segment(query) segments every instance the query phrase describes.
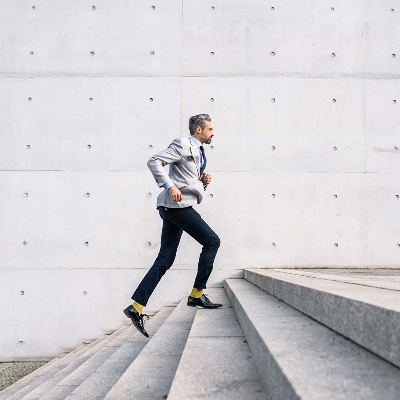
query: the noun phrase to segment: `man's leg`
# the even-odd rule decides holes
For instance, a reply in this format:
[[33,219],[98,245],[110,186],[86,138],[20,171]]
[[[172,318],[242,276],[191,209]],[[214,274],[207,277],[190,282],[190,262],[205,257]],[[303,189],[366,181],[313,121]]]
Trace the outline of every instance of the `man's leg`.
[[163,219],[163,225],[161,239],[161,245],[159,253],[154,263],[141,282],[132,296],[132,299],[141,305],[146,306],[149,298],[164,274],[172,265],[175,259],[177,250],[182,234],[182,229],[162,217],[161,212],[159,213]]
[[206,288],[206,284],[211,273],[212,272],[214,260],[220,245],[220,240],[218,236],[192,207],[186,207],[188,208],[176,209],[168,209],[160,208],[160,214],[164,220],[168,220],[174,225],[186,232],[203,246],[202,251],[199,258],[197,275],[195,280],[194,287],[199,290]]

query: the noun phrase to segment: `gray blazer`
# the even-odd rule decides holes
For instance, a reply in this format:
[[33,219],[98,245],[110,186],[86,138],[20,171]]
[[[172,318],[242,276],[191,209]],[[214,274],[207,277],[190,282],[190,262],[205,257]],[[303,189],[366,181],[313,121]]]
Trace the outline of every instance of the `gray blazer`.
[[[198,204],[202,201],[204,188],[203,184],[200,180],[200,167],[199,152],[195,145],[187,138],[177,138],[166,149],[154,155],[148,160],[147,165],[152,173],[159,187],[161,187],[167,182],[169,177],[182,194],[182,200],[178,203],[173,201],[168,190],[164,189],[157,198],[157,207],[160,206],[171,208],[182,208],[191,206]],[[165,165],[169,165],[169,173],[167,174],[164,168]]]

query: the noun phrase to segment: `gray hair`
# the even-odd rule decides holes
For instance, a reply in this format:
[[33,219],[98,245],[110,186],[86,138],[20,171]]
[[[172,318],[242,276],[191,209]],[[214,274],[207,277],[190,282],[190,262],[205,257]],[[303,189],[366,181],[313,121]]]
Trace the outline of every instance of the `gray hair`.
[[207,114],[199,114],[194,116],[190,117],[189,122],[189,130],[191,135],[194,135],[196,131],[197,126],[199,126],[202,130],[204,129],[206,125],[206,121],[210,121],[211,123],[211,117]]

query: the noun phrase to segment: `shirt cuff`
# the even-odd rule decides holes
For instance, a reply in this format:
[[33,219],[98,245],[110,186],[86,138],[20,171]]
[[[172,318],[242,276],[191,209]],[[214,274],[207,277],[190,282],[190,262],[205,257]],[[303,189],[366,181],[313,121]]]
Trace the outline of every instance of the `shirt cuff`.
[[168,189],[170,188],[175,185],[174,184],[171,180],[168,180],[163,186],[166,190],[170,190]]

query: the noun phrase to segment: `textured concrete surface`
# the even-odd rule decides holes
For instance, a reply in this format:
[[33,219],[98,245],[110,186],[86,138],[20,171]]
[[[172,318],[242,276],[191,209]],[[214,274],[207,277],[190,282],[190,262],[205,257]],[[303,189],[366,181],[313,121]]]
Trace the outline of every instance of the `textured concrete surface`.
[[[109,391],[149,342],[149,339],[141,335],[132,325],[132,329],[129,329],[130,336],[125,334],[124,341],[120,340],[121,335],[109,343],[107,346],[119,346],[105,362],[83,382],[70,393],[67,399],[80,399],[84,400],[90,397],[90,399],[103,399]],[[170,315],[174,308],[170,307],[165,307],[147,322],[146,320],[145,327],[151,339],[160,327]]]
[[368,271],[360,272],[356,275],[346,276],[346,273],[333,275],[284,269],[286,270],[251,270],[245,271],[245,278],[262,288],[272,295],[304,313],[396,365],[400,367],[400,338],[398,334],[400,323],[400,283],[398,276],[382,275],[368,275]]
[[261,380],[248,345],[244,337],[238,321],[225,292],[223,289],[208,289],[211,301],[225,304],[222,308],[209,310],[199,308],[195,317],[184,352],[169,393],[167,398],[172,400],[199,399],[246,399],[263,400],[267,399]]
[[109,392],[105,398],[111,400],[122,398],[134,398],[149,399],[162,398],[168,394],[173,379],[187,341],[191,326],[197,312],[197,308],[190,308],[186,306],[187,299],[184,298],[162,325],[125,372]]
[[359,399],[397,399],[400,388],[400,370],[394,366],[319,323],[265,292],[246,280],[226,280],[226,289],[258,366],[259,370],[272,399]]

